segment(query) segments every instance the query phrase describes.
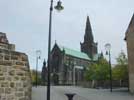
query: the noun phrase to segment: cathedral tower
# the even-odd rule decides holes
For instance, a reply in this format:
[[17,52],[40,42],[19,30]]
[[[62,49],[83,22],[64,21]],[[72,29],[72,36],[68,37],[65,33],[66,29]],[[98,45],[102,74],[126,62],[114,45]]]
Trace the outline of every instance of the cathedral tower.
[[97,55],[97,43],[94,42],[94,40],[93,36],[90,22],[89,17],[88,15],[87,17],[86,26],[85,30],[84,41],[83,43],[80,43],[81,47],[81,52],[82,52],[86,53],[89,57],[93,59],[93,57],[96,53]]

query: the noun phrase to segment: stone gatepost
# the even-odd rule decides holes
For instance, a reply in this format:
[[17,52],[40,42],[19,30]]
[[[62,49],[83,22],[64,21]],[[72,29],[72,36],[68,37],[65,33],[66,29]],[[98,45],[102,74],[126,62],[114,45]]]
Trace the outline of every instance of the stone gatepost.
[[31,81],[30,69],[29,67],[28,56],[26,54],[18,52],[15,51],[15,45],[11,44],[9,44],[5,33],[0,33],[0,100],[31,100],[31,86],[32,88]]

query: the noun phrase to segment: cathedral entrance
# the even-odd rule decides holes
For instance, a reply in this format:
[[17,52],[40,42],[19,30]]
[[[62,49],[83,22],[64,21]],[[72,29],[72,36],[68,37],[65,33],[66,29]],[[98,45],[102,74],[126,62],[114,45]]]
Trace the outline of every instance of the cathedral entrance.
[[59,76],[57,74],[53,74],[53,78],[52,76],[53,80],[54,85],[59,85]]

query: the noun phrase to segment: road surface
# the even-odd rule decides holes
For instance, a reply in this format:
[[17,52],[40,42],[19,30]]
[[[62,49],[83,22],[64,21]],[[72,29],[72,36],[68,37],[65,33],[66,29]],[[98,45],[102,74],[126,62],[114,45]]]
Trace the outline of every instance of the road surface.
[[[113,90],[112,94],[109,89],[92,89],[79,87],[69,86],[51,86],[51,100],[68,100],[66,96],[64,95],[67,93],[76,93],[76,95],[75,95],[73,100],[134,100],[134,95],[129,94],[126,90],[122,89],[119,89]],[[32,88],[32,100],[46,100],[46,87],[44,86],[38,86],[37,88],[35,87]]]

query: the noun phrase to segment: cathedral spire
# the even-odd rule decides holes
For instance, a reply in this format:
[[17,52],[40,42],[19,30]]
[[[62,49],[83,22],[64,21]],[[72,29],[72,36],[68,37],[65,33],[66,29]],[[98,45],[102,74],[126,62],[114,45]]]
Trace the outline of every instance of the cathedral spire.
[[86,42],[87,41],[92,41],[90,42],[94,41],[92,33],[91,24],[90,23],[89,16],[87,16],[86,26],[85,31],[84,41]]
[[97,43],[94,42],[92,31],[90,22],[89,17],[90,16],[87,16],[86,27],[85,29],[84,42],[79,44],[81,44],[81,52],[83,52],[87,54],[92,60],[94,56],[95,55],[97,54]]

